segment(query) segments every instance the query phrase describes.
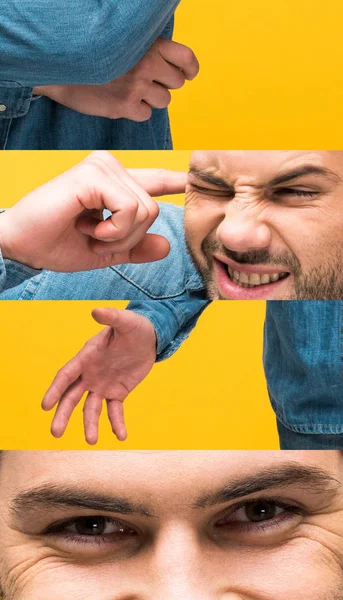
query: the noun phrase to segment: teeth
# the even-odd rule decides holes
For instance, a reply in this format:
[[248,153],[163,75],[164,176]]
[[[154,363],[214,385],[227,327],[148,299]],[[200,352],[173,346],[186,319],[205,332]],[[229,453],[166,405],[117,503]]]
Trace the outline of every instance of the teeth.
[[270,279],[270,276],[266,274],[262,274],[260,280],[261,278],[261,284],[265,284],[269,283]]
[[261,285],[267,284],[271,282],[275,282],[281,278],[284,278],[288,273],[280,273],[264,274],[260,275],[256,273],[252,273],[250,274],[237,271],[228,266],[228,272],[232,281],[237,285],[244,288],[252,288]]

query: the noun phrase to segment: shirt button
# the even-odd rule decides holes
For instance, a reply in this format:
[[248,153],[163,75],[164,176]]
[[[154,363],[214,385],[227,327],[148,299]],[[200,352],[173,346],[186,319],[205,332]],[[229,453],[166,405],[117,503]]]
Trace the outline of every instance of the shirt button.
[[3,104],[0,104],[0,112],[6,112],[7,108],[7,106]]

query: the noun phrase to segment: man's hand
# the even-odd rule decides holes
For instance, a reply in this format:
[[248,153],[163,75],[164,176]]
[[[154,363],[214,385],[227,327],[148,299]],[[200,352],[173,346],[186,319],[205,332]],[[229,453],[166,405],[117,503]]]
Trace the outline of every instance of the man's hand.
[[144,379],[151,369],[156,359],[156,336],[153,326],[148,319],[128,310],[95,309],[92,314],[94,319],[107,327],[88,341],[78,354],[59,371],[42,401],[43,410],[50,410],[59,403],[51,426],[52,435],[59,438],[63,435],[73,411],[81,399],[85,392],[89,392],[84,405],[84,425],[86,441],[90,444],[96,444],[98,437],[98,427],[102,406],[102,401],[106,398],[108,415],[113,431],[120,441],[126,440],[126,430],[124,421],[123,402],[129,393]]
[[[123,263],[142,263],[163,259],[169,253],[169,243],[164,237],[146,233],[159,214],[158,206],[151,196],[184,192],[187,180],[186,174],[158,169],[127,170],[108,151],[93,152],[82,163],[27,195],[13,207],[0,214],[0,246],[4,257],[20,262],[37,269],[43,268],[54,271],[67,272],[97,269]],[[114,214],[108,219],[103,221],[103,209],[108,209]]]
[[161,109],[168,106],[172,97],[168,90],[181,88],[187,80],[193,80],[199,71],[199,64],[192,50],[185,46],[163,38],[159,38],[140,61],[126,74],[111,82],[103,85],[61,85],[36,87],[33,92],[38,95],[43,95],[80,113],[114,119],[125,118],[139,122],[150,119],[153,107]]

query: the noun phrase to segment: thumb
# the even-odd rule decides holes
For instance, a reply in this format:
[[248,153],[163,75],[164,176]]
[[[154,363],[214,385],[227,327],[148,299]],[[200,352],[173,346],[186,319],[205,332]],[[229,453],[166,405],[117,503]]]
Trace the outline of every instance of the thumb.
[[117,250],[119,242],[110,242],[95,240],[91,238],[89,243],[92,250],[98,257],[102,259],[100,264],[95,268],[102,268],[106,266],[110,266],[120,264],[139,264],[157,261],[164,259],[169,253],[170,249],[170,245],[168,240],[162,236],[157,234],[144,234],[144,236],[134,247],[127,251],[121,252]]
[[130,254],[130,263],[143,263],[157,261],[164,259],[169,254],[170,248],[169,241],[163,236],[156,234],[146,234],[136,246],[131,249]]
[[137,326],[137,320],[140,316],[131,311],[123,309],[107,308],[97,308],[92,310],[92,316],[95,321],[100,324],[112,327],[118,333],[124,334],[127,333]]

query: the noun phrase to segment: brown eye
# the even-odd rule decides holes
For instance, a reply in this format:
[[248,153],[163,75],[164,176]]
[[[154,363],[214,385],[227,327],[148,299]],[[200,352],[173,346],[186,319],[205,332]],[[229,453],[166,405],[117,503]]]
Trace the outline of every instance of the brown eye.
[[266,502],[260,502],[252,504],[245,506],[245,511],[247,519],[252,522],[259,522],[275,518],[278,513],[278,508],[275,504]]
[[63,550],[71,548],[80,553],[105,552],[110,548],[118,553],[124,553],[134,551],[140,547],[144,540],[144,534],[137,528],[132,526],[128,523],[112,517],[97,515],[87,515],[57,522],[49,526],[42,534],[51,538],[51,544]]
[[90,517],[80,518],[75,521],[75,530],[78,534],[83,535],[103,535],[105,531],[106,526],[106,522],[104,517]]
[[286,508],[278,505],[274,502],[265,500],[258,500],[248,503],[222,518],[217,523],[218,527],[233,524],[246,523],[259,523],[276,519],[287,512]]
[[112,534],[112,535],[129,536],[135,535],[135,530],[121,522],[107,517],[94,515],[94,516],[80,517],[69,523],[64,525],[64,531],[82,536],[106,536]]

